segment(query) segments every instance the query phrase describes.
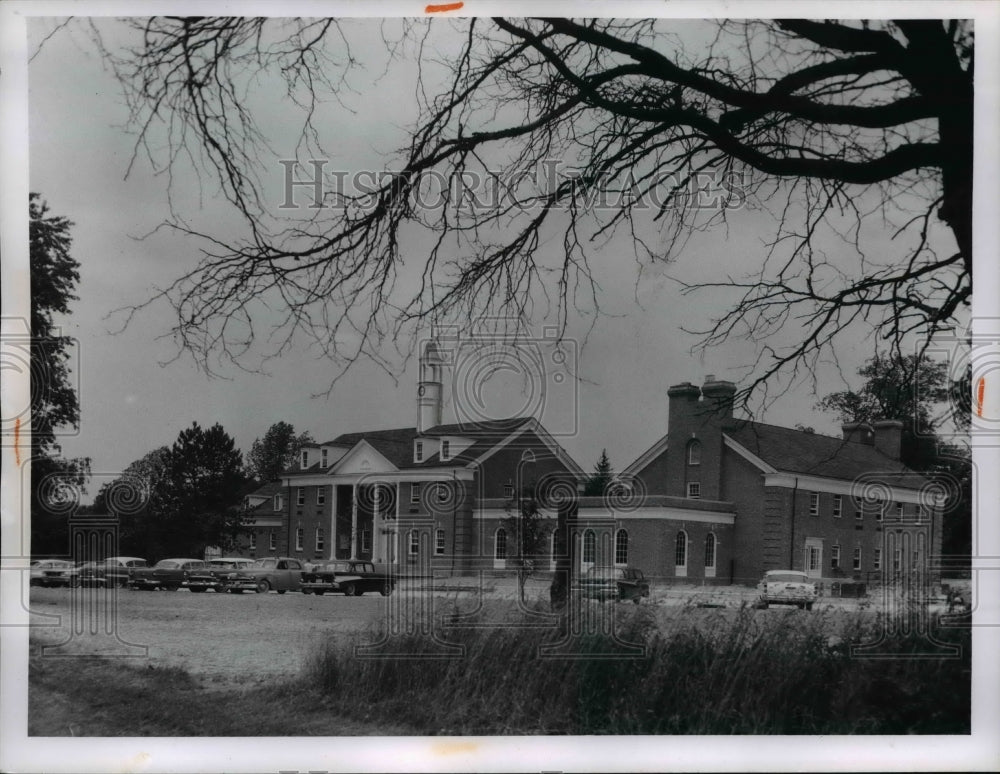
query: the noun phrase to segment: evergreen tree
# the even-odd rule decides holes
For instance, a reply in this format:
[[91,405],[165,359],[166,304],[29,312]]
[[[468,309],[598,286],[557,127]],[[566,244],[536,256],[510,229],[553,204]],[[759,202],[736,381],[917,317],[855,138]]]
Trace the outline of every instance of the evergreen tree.
[[585,485],[584,492],[584,496],[602,496],[614,477],[614,472],[606,452],[606,449],[602,449],[601,455],[594,469],[593,473],[587,481]]

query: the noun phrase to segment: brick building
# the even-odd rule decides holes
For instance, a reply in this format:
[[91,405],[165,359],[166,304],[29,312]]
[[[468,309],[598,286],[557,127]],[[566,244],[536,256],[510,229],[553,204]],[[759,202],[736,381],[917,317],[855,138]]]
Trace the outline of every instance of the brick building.
[[[442,360],[431,344],[421,359],[421,375],[418,390],[418,425],[413,427],[345,433],[327,442],[304,446],[295,465],[284,473],[281,480],[261,488],[252,497],[252,556],[279,554],[315,561],[334,558],[358,558],[397,566],[401,572],[456,574],[478,569],[503,570],[506,566],[508,537],[502,527],[516,493],[528,486],[574,492],[586,474],[534,418],[524,417],[464,424],[442,424]],[[555,512],[542,510],[555,529]]]
[[903,423],[889,420],[868,425],[844,425],[842,439],[733,418],[734,384],[709,377],[701,388],[686,382],[669,388],[668,433],[621,473],[627,507],[613,508],[583,500],[578,514],[582,520],[594,517],[605,523],[604,542],[611,547],[613,530],[626,529],[639,547],[634,553],[634,562],[659,578],[701,582],[755,583],[767,569],[798,569],[825,580],[852,578],[871,582],[898,575],[926,573],[930,557],[940,553],[941,512],[924,479],[899,462]]

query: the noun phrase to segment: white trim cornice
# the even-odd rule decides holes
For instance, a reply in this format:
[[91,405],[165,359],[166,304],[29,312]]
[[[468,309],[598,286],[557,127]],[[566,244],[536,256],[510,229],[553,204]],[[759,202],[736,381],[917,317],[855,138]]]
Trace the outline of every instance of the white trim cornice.
[[727,435],[723,433],[724,444],[760,470],[766,473],[776,473],[777,469],[750,451]]
[[[853,481],[826,478],[783,471],[765,474],[764,481],[765,487],[799,488],[805,490],[851,496],[860,496],[866,488],[877,486],[886,490],[890,496],[890,502],[899,502],[919,504],[925,504],[929,498],[928,494],[921,495],[921,489],[897,486],[888,481],[883,483],[874,477],[865,480]],[[940,498],[936,498],[940,506]]]

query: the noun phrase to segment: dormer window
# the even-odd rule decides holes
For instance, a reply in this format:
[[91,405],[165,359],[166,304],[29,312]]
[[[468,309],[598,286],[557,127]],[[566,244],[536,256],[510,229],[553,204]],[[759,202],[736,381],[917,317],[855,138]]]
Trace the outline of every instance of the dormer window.
[[423,441],[415,441],[414,452],[414,461],[419,463],[423,461]]
[[303,469],[308,468],[309,464],[309,452],[306,450],[301,450],[301,466]]
[[276,494],[273,498],[273,511],[281,511],[283,507],[283,499],[281,494]]
[[450,442],[447,440],[442,440],[440,448],[440,457],[442,461],[447,461],[450,456]]
[[328,465],[328,451],[325,447],[321,451],[321,466],[325,469]]

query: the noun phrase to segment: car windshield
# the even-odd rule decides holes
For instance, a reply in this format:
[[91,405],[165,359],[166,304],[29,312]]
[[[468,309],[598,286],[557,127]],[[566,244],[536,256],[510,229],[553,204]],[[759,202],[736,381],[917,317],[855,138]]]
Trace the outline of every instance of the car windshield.
[[160,560],[155,566],[156,568],[165,569],[174,569],[178,567],[178,562],[171,560]]
[[766,582],[784,582],[799,583],[807,581],[807,575],[800,573],[769,573],[766,577]]
[[259,569],[264,568],[275,568],[275,559],[259,559],[254,562],[252,566]]

